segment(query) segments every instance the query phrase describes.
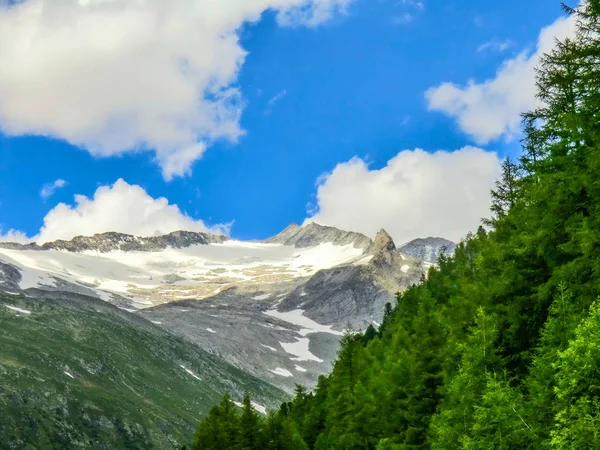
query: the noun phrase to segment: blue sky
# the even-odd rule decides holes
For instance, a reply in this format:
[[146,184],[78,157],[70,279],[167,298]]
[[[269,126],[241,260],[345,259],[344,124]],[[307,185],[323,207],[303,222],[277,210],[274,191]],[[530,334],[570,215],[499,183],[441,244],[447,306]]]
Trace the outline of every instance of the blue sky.
[[[524,98],[523,105],[531,105],[532,84],[526,68],[507,78],[500,92],[484,84],[497,78],[507,60],[523,65],[534,64],[542,28],[554,24],[561,15],[559,3],[545,0],[489,2],[475,1],[328,0],[332,5],[324,15],[308,0],[301,9],[269,10],[260,6],[247,14],[262,12],[260,20],[250,23],[226,11],[233,18],[225,26],[239,37],[239,44],[215,49],[210,65],[228,50],[244,49],[247,56],[233,56],[232,67],[214,69],[206,62],[199,65],[198,71],[228,72],[220,87],[237,89],[233,109],[240,115],[229,121],[240,126],[233,132],[212,131],[221,121],[204,126],[197,140],[207,144],[200,158],[168,173],[164,172],[177,153],[179,135],[158,153],[151,148],[136,150],[109,134],[123,113],[122,105],[103,102],[108,88],[116,96],[148,77],[150,89],[163,90],[159,58],[120,86],[117,76],[109,80],[114,85],[98,86],[105,81],[80,75],[83,66],[94,68],[100,55],[84,48],[85,57],[67,59],[58,49],[56,61],[47,58],[38,66],[36,43],[14,50],[19,36],[11,44],[0,44],[0,59],[15,62],[15,73],[28,58],[35,62],[25,67],[39,72],[16,84],[10,74],[0,75],[0,176],[0,228],[5,234],[11,229],[35,238],[47,217],[48,229],[69,228],[69,217],[94,222],[94,214],[109,215],[111,208],[89,214],[97,188],[105,186],[107,190],[120,178],[129,186],[138,186],[152,199],[163,197],[180,209],[184,226],[186,217],[207,227],[229,223],[231,236],[244,239],[273,236],[291,222],[302,223],[306,218],[371,234],[381,227],[391,228],[396,240],[410,239],[420,232],[457,238],[478,224],[473,220],[486,212],[485,195],[471,196],[472,191],[487,192],[497,171],[497,159],[518,154],[518,135],[513,131],[519,105],[501,96]],[[137,232],[134,225],[145,212],[136,210],[137,217],[126,218],[128,206],[114,207],[122,216],[97,227],[85,225],[65,232],[110,231],[101,227],[123,228],[116,231]],[[392,178],[440,178],[438,174],[452,172],[438,186],[424,186],[415,181],[380,188],[376,183],[393,172]],[[11,31],[11,22],[27,4],[43,4],[44,0],[27,0],[25,4],[0,8],[0,38]],[[207,35],[191,31],[180,39],[195,52],[212,52]],[[454,151],[470,145],[492,153],[473,151],[466,156],[437,162],[426,157],[438,150]],[[108,120],[111,126],[98,131],[77,122],[79,113],[104,110],[88,120]],[[56,86],[58,82],[68,97],[70,88],[103,92],[102,96],[74,95],[64,100],[51,98]],[[165,101],[162,97],[146,105],[141,95],[130,117],[155,108],[160,119]],[[136,119],[125,123],[140,128],[135,137],[151,143],[158,139]],[[53,34],[53,20],[42,17],[29,25]],[[139,232],[163,230],[158,212]],[[45,216],[60,203],[70,205],[66,215]],[[398,152],[418,149],[426,152],[410,162]],[[84,20],[89,13],[73,2],[74,20]],[[473,101],[466,84],[471,80],[482,89]],[[445,226],[447,216],[460,215],[463,208],[468,218]],[[353,187],[376,197],[354,201]],[[74,195],[86,196],[91,202],[78,210]],[[444,201],[439,194],[457,188],[456,194]],[[447,81],[455,84],[449,92],[439,88]],[[110,14],[126,14],[115,5]],[[57,40],[59,50],[70,42]],[[35,101],[26,98],[34,89]],[[499,130],[487,126],[498,121]],[[61,179],[54,190],[47,187]],[[397,225],[413,220],[412,226]],[[90,47],[98,46],[91,36]]]

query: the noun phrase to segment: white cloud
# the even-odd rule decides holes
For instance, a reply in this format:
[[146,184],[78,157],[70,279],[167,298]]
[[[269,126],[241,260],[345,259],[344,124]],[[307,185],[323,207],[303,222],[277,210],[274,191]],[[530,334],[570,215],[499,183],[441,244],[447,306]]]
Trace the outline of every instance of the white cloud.
[[345,11],[352,0],[24,0],[12,5],[0,2],[0,131],[9,135],[37,134],[59,138],[86,149],[95,156],[108,156],[143,150],[154,151],[166,179],[187,174],[191,166],[216,139],[235,141],[244,133],[239,124],[243,103],[236,81],[247,54],[239,43],[238,29],[246,23],[258,21],[265,10],[276,10],[279,24],[316,26]]
[[61,179],[57,179],[52,183],[45,184],[42,188],[40,192],[40,194],[41,198],[45,200],[52,196],[55,192],[58,189],[63,188],[67,184],[65,180]]
[[0,240],[28,240],[42,243],[62,239],[70,239],[78,235],[91,235],[104,232],[112,231],[141,236],[154,236],[180,230],[228,234],[231,224],[225,224],[208,227],[203,221],[194,219],[186,215],[175,205],[171,205],[166,198],[152,198],[141,186],[131,185],[120,179],[113,186],[99,186],[92,199],[82,195],[75,195],[75,206],[60,203],[49,212],[44,219],[44,225],[36,236],[28,239],[23,233],[13,230],[2,236]]
[[358,158],[337,165],[336,169],[318,179],[317,204],[316,212],[307,220],[360,232],[373,237],[383,226],[399,245],[417,237],[440,236],[457,241],[469,232],[476,230],[482,217],[488,217],[490,201],[489,191],[500,174],[500,161],[495,153],[472,147],[467,147],[453,152],[439,151],[435,153],[428,153],[420,149],[402,151],[388,162],[386,166],[378,170],[371,170],[363,160]]
[[403,12],[405,13],[395,15],[391,17],[391,23],[396,26],[401,25],[406,25],[414,21],[416,17],[416,15],[422,13],[425,9],[425,5],[423,2],[415,0],[403,0],[399,3],[406,9],[411,10]]
[[505,39],[507,40],[501,40],[493,39],[483,43],[477,49],[478,52],[491,51],[499,52],[503,52],[509,48],[514,44],[511,40]]
[[268,104],[269,104],[270,107],[282,99],[287,95],[287,90],[283,89],[285,90],[283,90],[279,92],[269,100]]
[[537,48],[534,53],[524,51],[514,58],[505,61],[497,71],[495,78],[478,83],[472,80],[463,87],[447,82],[429,89],[425,94],[428,104],[429,110],[441,111],[457,120],[460,129],[474,138],[477,143],[484,144],[501,137],[509,140],[516,137],[520,130],[520,114],[538,106],[539,101],[535,96],[535,69],[542,55],[549,52],[554,48],[556,39],[562,39],[574,35],[574,17],[559,19],[541,31],[538,39]]
[[395,25],[404,25],[409,23],[413,21],[415,17],[410,13],[406,12],[401,15],[395,16],[394,15],[391,19],[392,24]]
[[14,242],[24,244],[30,242],[30,241],[26,234],[17,230],[11,229],[4,233],[1,226],[0,229],[0,242]]
[[267,107],[265,111],[265,114],[271,114],[272,111],[275,104],[277,103],[287,96],[287,90],[283,89],[285,90],[280,91],[269,100],[268,103]]

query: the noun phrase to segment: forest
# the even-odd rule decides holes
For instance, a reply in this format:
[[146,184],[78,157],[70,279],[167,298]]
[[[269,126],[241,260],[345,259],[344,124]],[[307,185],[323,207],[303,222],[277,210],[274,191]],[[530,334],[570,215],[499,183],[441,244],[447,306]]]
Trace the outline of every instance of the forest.
[[521,157],[503,161],[503,173],[491,195],[491,217],[462,241],[453,256],[443,256],[424,281],[397,295],[396,303],[387,307],[380,329],[370,327],[363,333],[346,332],[332,373],[321,377],[313,392],[298,385],[295,397],[265,417],[255,412],[248,395],[240,411],[226,395],[199,425],[191,449],[294,449],[397,450],[406,449],[600,449],[600,205],[600,1],[589,0],[574,9],[564,6],[565,13],[573,16],[577,23],[575,37],[557,43],[554,51],[543,58],[537,70],[537,95],[540,107],[524,113]]

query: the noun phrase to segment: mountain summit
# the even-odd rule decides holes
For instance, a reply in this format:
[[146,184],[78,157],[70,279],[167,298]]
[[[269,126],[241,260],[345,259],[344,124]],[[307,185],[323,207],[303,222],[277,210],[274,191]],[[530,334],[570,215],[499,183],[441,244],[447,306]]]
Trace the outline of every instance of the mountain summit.
[[278,243],[286,245],[293,245],[300,248],[314,246],[323,243],[330,243],[334,245],[352,245],[356,248],[369,249],[373,242],[370,238],[361,233],[342,230],[334,227],[321,225],[315,222],[311,222],[306,225],[301,227],[296,224],[292,224],[279,234],[264,241],[270,243]]

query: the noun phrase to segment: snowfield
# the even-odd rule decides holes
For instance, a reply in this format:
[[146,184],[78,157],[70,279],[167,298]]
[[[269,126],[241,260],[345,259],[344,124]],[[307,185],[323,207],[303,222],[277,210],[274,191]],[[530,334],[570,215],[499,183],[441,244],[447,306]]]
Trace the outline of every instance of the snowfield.
[[[56,250],[45,251],[0,249],[0,260],[17,267],[22,274],[21,289],[56,286],[60,279],[94,290],[99,298],[111,302],[113,294],[128,298],[138,310],[170,301],[188,299],[202,299],[216,294],[227,288],[242,284],[249,284],[257,286],[314,275],[319,270],[364,259],[363,250],[352,245],[337,246],[327,242],[307,249],[279,244],[256,243],[231,240],[219,244],[197,245],[182,249],[169,248],[158,252],[133,252],[115,251],[104,253],[89,251],[78,253]],[[255,300],[267,300],[272,294],[255,295]]]

